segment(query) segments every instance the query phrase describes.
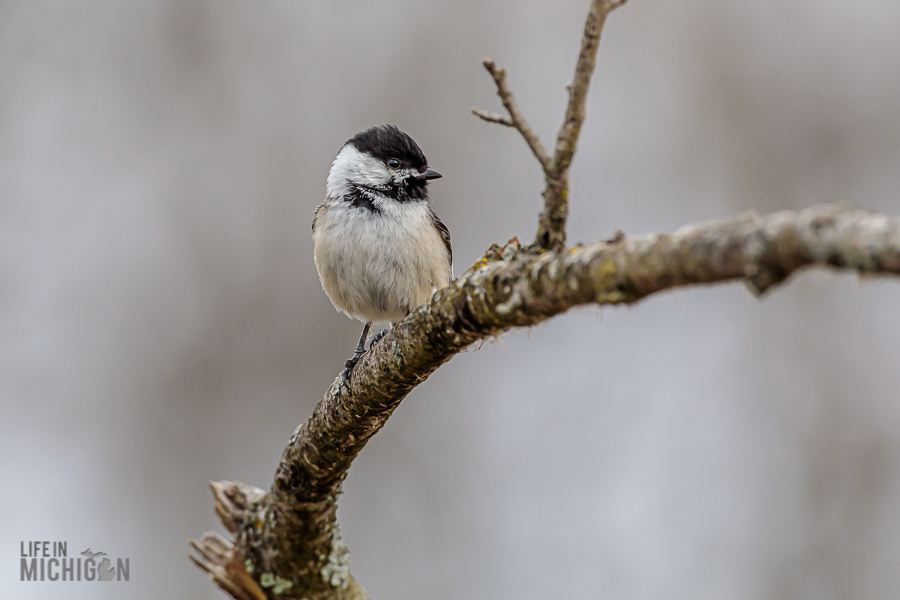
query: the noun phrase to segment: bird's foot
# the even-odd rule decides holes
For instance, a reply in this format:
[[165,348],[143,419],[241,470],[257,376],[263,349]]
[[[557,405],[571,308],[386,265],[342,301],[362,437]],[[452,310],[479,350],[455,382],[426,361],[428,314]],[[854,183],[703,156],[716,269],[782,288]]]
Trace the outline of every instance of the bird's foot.
[[353,369],[365,352],[364,350],[361,352],[355,352],[351,358],[345,361],[343,369],[340,374],[340,383],[342,387],[346,387],[349,392],[349,386],[351,375]]
[[377,342],[378,342],[388,333],[389,329],[383,329],[375,335],[372,339],[370,343],[369,348],[371,350]]

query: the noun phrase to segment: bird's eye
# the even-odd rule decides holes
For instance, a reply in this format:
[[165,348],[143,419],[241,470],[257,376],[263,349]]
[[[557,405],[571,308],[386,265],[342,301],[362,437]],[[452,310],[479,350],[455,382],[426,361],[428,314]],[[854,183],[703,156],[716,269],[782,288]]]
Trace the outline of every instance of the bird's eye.
[[392,158],[387,161],[387,165],[391,168],[395,169],[400,167],[400,163],[401,164],[399,160],[395,158]]

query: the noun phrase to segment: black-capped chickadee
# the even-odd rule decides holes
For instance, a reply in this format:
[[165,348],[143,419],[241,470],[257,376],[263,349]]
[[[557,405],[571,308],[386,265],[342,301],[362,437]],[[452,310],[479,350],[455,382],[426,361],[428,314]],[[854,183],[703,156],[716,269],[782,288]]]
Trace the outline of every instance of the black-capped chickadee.
[[[354,353],[346,363],[340,379],[345,385],[351,371],[365,351],[365,342],[373,321],[389,321],[393,325],[430,298],[434,291],[447,285],[452,278],[452,251],[449,231],[428,204],[427,182],[442,175],[428,166],[425,155],[413,139],[393,125],[372,127],[357,134],[346,142],[334,160],[327,179],[326,199],[316,210],[312,225],[315,263],[324,290],[337,310],[366,324]],[[373,338],[371,348],[385,333],[384,329]]]

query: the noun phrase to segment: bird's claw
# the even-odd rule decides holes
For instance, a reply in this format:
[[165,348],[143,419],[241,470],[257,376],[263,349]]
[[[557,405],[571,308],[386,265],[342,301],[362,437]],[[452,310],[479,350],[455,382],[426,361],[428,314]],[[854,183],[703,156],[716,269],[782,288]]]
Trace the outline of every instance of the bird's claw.
[[372,339],[370,343],[369,348],[371,350],[377,342],[381,340],[388,332],[388,329],[383,329],[375,335]]
[[352,370],[365,352],[355,353],[351,358],[346,360],[344,364],[344,368],[340,374],[340,383],[341,387],[345,387],[349,392],[349,384]]

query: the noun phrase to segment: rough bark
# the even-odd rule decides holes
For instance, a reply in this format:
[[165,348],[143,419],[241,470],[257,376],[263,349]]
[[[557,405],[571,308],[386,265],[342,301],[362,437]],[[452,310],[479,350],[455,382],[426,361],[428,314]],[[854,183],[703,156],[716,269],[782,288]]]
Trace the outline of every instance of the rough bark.
[[878,275],[900,275],[900,219],[835,205],[821,205],[800,212],[784,211],[762,217],[752,212],[727,220],[685,226],[671,234],[617,235],[612,239],[555,251],[521,249],[515,239],[502,248],[494,246],[471,269],[394,327],[357,365],[348,390],[336,379],[307,422],[296,430],[284,452],[269,492],[235,482],[213,483],[217,512],[226,528],[235,536],[234,545],[211,533],[192,543],[200,556],[193,559],[227,592],[240,600],[268,597],[297,598],[367,598],[349,572],[349,554],[335,522],[336,503],[351,462],[374,434],[378,432],[406,395],[441,365],[469,345],[513,328],[531,326],[579,305],[631,304],[657,292],[690,285],[743,281],[754,294],[761,295],[805,267],[820,266]]

